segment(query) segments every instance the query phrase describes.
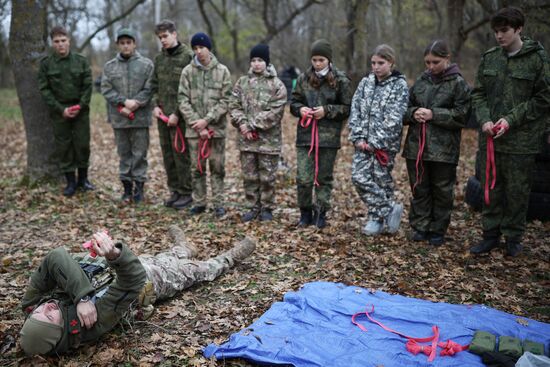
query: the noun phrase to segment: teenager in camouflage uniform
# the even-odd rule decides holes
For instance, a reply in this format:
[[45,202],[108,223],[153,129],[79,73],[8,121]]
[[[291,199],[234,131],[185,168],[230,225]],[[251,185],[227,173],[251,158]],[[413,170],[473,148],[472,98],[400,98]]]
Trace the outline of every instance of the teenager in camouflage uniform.
[[[192,191],[194,206],[191,210],[191,214],[200,214],[206,210],[207,189],[206,178],[206,164],[207,160],[210,170],[210,178],[215,216],[220,217],[225,216],[224,202],[225,152],[225,135],[227,106],[231,93],[231,82],[230,73],[226,66],[218,62],[217,58],[211,52],[211,40],[205,33],[196,33],[191,40],[191,45],[195,55],[191,63],[183,69],[179,84],[178,97],[179,109],[187,124],[186,133],[191,161]],[[210,156],[205,158],[199,148],[200,141],[207,142],[210,147]]]
[[423,241],[428,240],[431,245],[440,246],[446,241],[444,237],[450,221],[456,182],[456,167],[458,163],[460,151],[461,130],[466,125],[470,102],[469,87],[461,75],[458,66],[450,63],[450,49],[444,40],[435,40],[425,49],[424,60],[427,69],[416,81],[409,93],[409,106],[403,123],[409,125],[403,155],[407,161],[407,168],[412,194],[409,222],[413,230],[412,241]]
[[281,147],[281,123],[287,98],[286,88],[278,77],[274,66],[270,64],[269,47],[263,44],[259,44],[250,50],[250,69],[247,75],[241,77],[235,85],[229,107],[232,125],[239,129],[239,146],[244,190],[249,211],[241,216],[242,222],[248,222],[259,216],[260,221],[272,220],[272,212],[274,204],[274,190]]
[[[311,67],[299,76],[292,94],[290,105],[290,112],[304,121],[310,118],[317,120],[303,126],[300,121],[297,125],[296,147],[297,153],[297,193],[301,216],[298,226],[302,227],[314,224],[319,228],[326,227],[326,211],[330,209],[330,201],[333,182],[333,172],[337,153],[340,147],[340,138],[344,120],[348,117],[350,108],[352,92],[349,79],[346,74],[333,66],[332,62],[332,47],[328,41],[322,39],[313,43],[311,49]],[[312,140],[312,130],[314,126],[318,126],[318,155]],[[318,171],[317,182],[315,182],[316,165],[318,165]],[[315,203],[313,199],[314,190],[316,198]]]
[[[162,45],[162,52],[155,57],[155,67],[151,84],[152,94],[153,116],[157,118],[159,137],[167,179],[168,187],[172,195],[164,202],[164,206],[180,209],[187,207],[192,201],[191,195],[192,191],[191,182],[191,166],[188,148],[182,152],[177,150],[185,143],[185,122],[179,111],[177,103],[178,90],[181,73],[184,67],[188,65],[192,59],[193,53],[187,46],[179,42],[175,24],[171,21],[165,20],[155,26],[155,32]],[[169,118],[168,122],[164,122],[160,118],[161,113]],[[178,128],[183,135],[178,136]],[[179,145],[174,145],[175,140]]]
[[394,200],[394,186],[391,172],[394,166],[395,157],[400,149],[402,126],[402,119],[407,107],[408,91],[405,76],[395,69],[395,52],[389,45],[379,45],[374,51],[371,61],[372,73],[362,79],[353,97],[349,123],[350,134],[349,139],[355,145],[355,152],[352,165],[352,180],[359,195],[368,208],[368,220],[362,232],[368,235],[379,235],[386,226],[389,233],[395,233],[399,228],[403,206]]
[[147,176],[147,154],[149,143],[149,127],[151,123],[151,79],[153,74],[154,66],[151,60],[140,55],[136,50],[135,33],[129,29],[122,29],[117,32],[117,45],[120,51],[115,58],[107,62],[104,67],[101,85],[101,91],[108,103],[109,120],[113,127],[120,161],[119,168],[119,176],[124,188],[122,200],[127,201],[132,200],[137,203],[141,202],[144,197],[143,189]]
[[[86,58],[79,54],[70,51],[70,42],[67,31],[63,27],[55,26],[50,33],[54,52],[41,60],[38,75],[38,86],[41,94],[49,110],[53,127],[56,151],[56,158],[59,162],[60,168],[65,175],[67,183],[63,194],[69,197],[75,194],[77,187],[85,191],[95,189],[88,180],[88,171],[90,151],[90,134],[89,107],[92,90],[92,79],[90,67]],[[69,108],[76,105],[80,106],[78,110]],[[75,175],[75,170],[78,170],[78,182]]]
[[[62,354],[85,343],[95,342],[104,334],[111,330],[136,302],[146,311],[152,312],[152,303],[175,296],[180,291],[202,281],[211,281],[251,254],[255,248],[255,242],[247,237],[230,250],[214,258],[204,261],[191,260],[197,253],[197,249],[186,242],[182,230],[172,225],[169,231],[176,245],[169,251],[153,256],[144,256],[136,257],[128,247],[120,242],[115,244],[104,231],[94,234],[92,242],[94,251],[100,256],[94,260],[88,256],[78,261],[62,247],[52,250],[43,260],[40,266],[32,275],[21,305],[23,310],[28,316],[22,328],[20,342],[22,348],[28,355],[43,354]],[[103,275],[113,276],[105,283],[98,284],[99,279],[108,280]],[[101,284],[100,290],[95,288]]]
[[483,203],[482,216],[483,240],[471,248],[469,252],[476,254],[487,252],[499,245],[501,233],[506,237],[507,256],[517,256],[522,250],[521,240],[526,227],[526,216],[536,154],[541,150],[550,104],[550,68],[548,56],[541,44],[521,35],[525,19],[523,13],[517,8],[510,7],[499,10],[491,20],[491,26],[499,45],[487,51],[483,56],[476,76],[475,87],[472,93],[472,104],[481,129],[479,141],[481,164],[481,185],[485,187],[487,136],[492,136],[494,140],[494,158],[496,169],[496,184],[489,194],[489,204]]

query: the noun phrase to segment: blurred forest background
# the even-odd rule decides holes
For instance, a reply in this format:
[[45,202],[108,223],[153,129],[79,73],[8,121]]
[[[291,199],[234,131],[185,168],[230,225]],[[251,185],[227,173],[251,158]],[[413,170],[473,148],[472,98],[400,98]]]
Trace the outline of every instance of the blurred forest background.
[[[489,24],[490,15],[501,6],[514,5],[523,8],[528,20],[523,34],[534,38],[547,46],[550,39],[550,1],[546,0],[337,0],[130,0],[112,1],[47,0],[42,2],[45,8],[42,19],[35,19],[35,26],[39,29],[46,45],[48,29],[60,23],[69,29],[73,37],[73,49],[88,56],[92,64],[94,77],[100,76],[102,65],[116,53],[114,36],[118,27],[127,26],[137,29],[139,51],[150,59],[160,50],[153,29],[156,20],[167,18],[176,21],[181,41],[187,42],[194,32],[205,31],[213,37],[216,56],[237,76],[247,69],[248,54],[250,47],[261,41],[270,42],[273,64],[280,70],[292,64],[303,70],[307,65],[310,44],[317,38],[326,38],[333,43],[335,56],[335,64],[349,73],[356,82],[367,72],[368,54],[378,44],[387,43],[395,47],[399,57],[399,68],[412,80],[423,70],[422,51],[431,39],[442,38],[451,42],[455,55],[467,79],[472,81],[481,53],[495,44]],[[12,4],[20,1],[0,0],[0,21],[3,26],[0,30],[0,89],[14,86],[8,53],[9,27],[12,16],[29,16],[29,14],[12,14]]]

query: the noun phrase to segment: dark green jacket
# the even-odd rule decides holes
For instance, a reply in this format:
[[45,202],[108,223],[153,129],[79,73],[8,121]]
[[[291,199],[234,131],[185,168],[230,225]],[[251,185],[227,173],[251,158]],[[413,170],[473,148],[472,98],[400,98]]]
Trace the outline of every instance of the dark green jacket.
[[403,155],[407,159],[416,159],[419,147],[420,124],[413,117],[415,111],[420,107],[432,110],[433,118],[426,124],[426,142],[422,160],[457,164],[459,159],[460,151],[461,129],[466,126],[470,104],[470,88],[465,81],[456,67],[451,66],[441,79],[433,81],[431,76],[427,73],[423,73],[416,81],[409,93],[409,104],[404,119],[404,124],[409,125]]
[[178,89],[181,75],[183,68],[189,64],[193,57],[193,52],[185,45],[180,43],[175,50],[170,53],[164,49],[155,57],[154,62],[155,69],[153,75],[151,83],[151,88],[153,97],[152,102],[153,107],[157,106],[161,108],[166,116],[173,114],[180,116],[177,103]]
[[[472,93],[472,104],[480,127],[487,121],[495,122],[501,118],[505,118],[510,125],[510,130],[501,137],[494,140],[495,151],[516,154],[536,154],[542,149],[543,134],[545,130],[550,109],[550,67],[547,54],[540,43],[523,37],[523,46],[517,54],[509,57],[501,47],[496,47],[489,50],[483,55],[476,77],[475,87]],[[482,137],[479,141],[481,150],[485,150],[486,140]]]
[[82,110],[89,110],[89,106],[92,92],[92,77],[90,67],[87,60],[84,56],[70,51],[66,57],[62,58],[54,52],[40,61],[38,77],[38,84],[40,92],[45,102],[51,111],[62,115],[64,108],[77,104],[81,106]]
[[88,278],[76,260],[62,247],[52,250],[43,260],[40,266],[32,275],[21,305],[24,311],[30,306],[36,305],[40,300],[55,299],[60,300],[61,309],[65,323],[64,335],[56,347],[57,353],[62,353],[71,348],[76,348],[79,344],[95,341],[114,327],[126,312],[129,306],[138,296],[146,280],[146,273],[140,261],[127,246],[121,243],[116,244],[122,251],[116,260],[107,262],[116,274],[116,278],[109,286],[104,294],[95,300],[95,304],[97,311],[97,321],[91,329],[82,328],[79,333],[73,335],[68,332],[68,316],[80,299],[87,295],[94,296],[95,290]]
[[[319,134],[319,146],[327,148],[341,148],[340,137],[344,121],[348,118],[350,112],[350,108],[353,92],[350,85],[350,80],[345,73],[335,68],[332,69],[337,82],[336,87],[332,89],[324,77],[319,88],[314,88],[308,81],[309,75],[314,72],[312,67],[309,70],[299,76],[292,94],[290,105],[290,110],[293,115],[301,119],[300,108],[305,107],[310,107],[323,106],[326,112],[326,116],[318,122]],[[310,146],[311,140],[311,132],[312,124],[307,128],[300,127],[298,120],[297,129],[296,146]]]

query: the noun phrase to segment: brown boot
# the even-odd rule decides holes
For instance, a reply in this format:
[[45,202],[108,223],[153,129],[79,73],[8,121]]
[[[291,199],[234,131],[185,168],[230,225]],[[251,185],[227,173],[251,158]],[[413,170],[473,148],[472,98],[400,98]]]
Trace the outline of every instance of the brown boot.
[[197,256],[198,252],[197,248],[193,245],[188,242],[184,233],[181,228],[176,225],[171,225],[168,230],[168,233],[174,242],[175,245],[185,249],[187,253],[187,258],[193,258]]
[[246,237],[228,251],[220,255],[229,259],[235,262],[239,262],[243,260],[253,253],[256,247],[256,242],[248,237]]

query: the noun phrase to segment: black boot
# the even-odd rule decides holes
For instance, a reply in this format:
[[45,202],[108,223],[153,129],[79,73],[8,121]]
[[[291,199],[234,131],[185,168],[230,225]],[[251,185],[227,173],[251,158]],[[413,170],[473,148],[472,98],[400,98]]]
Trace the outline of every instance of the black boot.
[[133,185],[132,181],[127,181],[123,180],[122,183],[124,188],[124,192],[121,198],[122,201],[128,202],[132,200],[133,190]]
[[312,214],[312,210],[307,208],[300,208],[300,219],[297,225],[299,227],[305,227],[311,225],[313,222]]
[[66,187],[64,188],[63,195],[67,197],[72,197],[76,192],[76,177],[74,172],[67,172],[69,173],[65,173],[65,175],[67,183]]
[[477,254],[488,253],[493,249],[499,246],[500,242],[500,237],[499,235],[484,233],[482,241],[475,245],[470,248],[470,254]]
[[320,229],[321,229],[327,226],[326,219],[326,210],[324,209],[317,209],[314,211],[313,220],[313,224],[314,224]]
[[134,186],[134,188],[133,199],[135,203],[139,203],[143,201],[144,199],[144,182],[135,181]]
[[88,177],[88,169],[86,168],[78,168],[78,175],[77,188],[81,189],[83,191],[90,191],[95,189],[95,187],[89,182]]
[[506,249],[507,247],[506,255],[509,256],[514,257],[518,256],[521,252],[523,248],[520,238],[516,237],[511,237],[513,238],[506,238]]

